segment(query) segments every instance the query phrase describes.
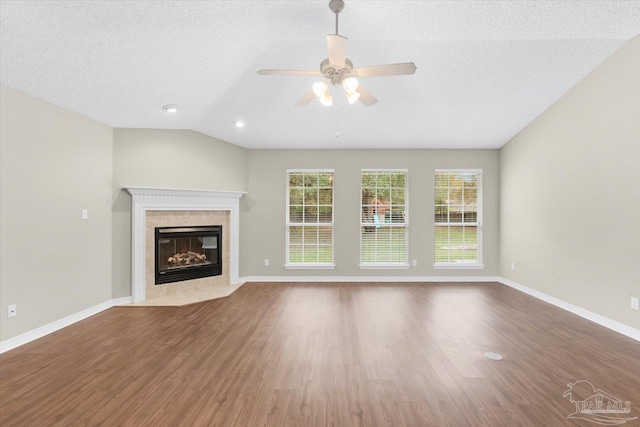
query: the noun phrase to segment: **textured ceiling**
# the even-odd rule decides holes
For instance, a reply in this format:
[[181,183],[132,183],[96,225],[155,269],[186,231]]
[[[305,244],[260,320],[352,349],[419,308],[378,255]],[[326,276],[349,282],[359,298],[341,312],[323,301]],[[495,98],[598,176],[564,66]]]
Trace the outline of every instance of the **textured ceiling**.
[[[372,107],[336,101],[330,109],[315,102],[303,108],[293,106],[318,78],[308,77],[259,76],[256,71],[262,68],[318,69],[320,61],[326,57],[325,35],[334,32],[334,17],[324,1],[1,1],[0,83],[114,127],[190,129],[250,148],[499,148],[624,43],[640,33],[640,1],[348,1],[340,19],[340,33],[349,39],[347,56],[358,66],[414,61],[418,68],[415,75],[361,79],[361,84],[380,101]],[[166,104],[179,104],[181,111],[170,116],[160,108]],[[238,130],[233,121],[242,119],[247,125]]]

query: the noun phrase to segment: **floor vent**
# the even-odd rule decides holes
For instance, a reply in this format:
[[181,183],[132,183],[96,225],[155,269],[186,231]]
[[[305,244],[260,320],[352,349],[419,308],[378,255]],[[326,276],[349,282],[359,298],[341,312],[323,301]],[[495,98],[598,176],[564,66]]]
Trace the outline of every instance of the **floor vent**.
[[502,360],[503,357],[500,354],[492,352],[486,352],[485,351],[484,356],[492,360],[496,360],[497,361]]

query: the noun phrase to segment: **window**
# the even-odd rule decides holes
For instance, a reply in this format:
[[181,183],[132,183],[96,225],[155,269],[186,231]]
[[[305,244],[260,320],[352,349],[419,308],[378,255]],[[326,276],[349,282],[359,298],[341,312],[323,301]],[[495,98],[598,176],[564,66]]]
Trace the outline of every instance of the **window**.
[[482,170],[436,170],[435,177],[435,268],[482,268],[482,199],[481,195],[482,185]]
[[287,185],[287,245],[286,268],[333,268],[333,170],[289,170]]
[[361,175],[361,240],[360,263],[361,268],[408,268],[407,241],[408,210],[407,205],[407,170],[362,170]]

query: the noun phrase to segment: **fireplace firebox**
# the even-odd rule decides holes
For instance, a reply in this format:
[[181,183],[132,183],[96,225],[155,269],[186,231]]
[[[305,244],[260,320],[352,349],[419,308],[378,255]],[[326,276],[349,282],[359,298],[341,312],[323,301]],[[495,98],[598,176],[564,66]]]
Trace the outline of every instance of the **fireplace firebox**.
[[155,284],[157,285],[218,275],[222,275],[222,225],[212,226],[170,227],[155,227]]

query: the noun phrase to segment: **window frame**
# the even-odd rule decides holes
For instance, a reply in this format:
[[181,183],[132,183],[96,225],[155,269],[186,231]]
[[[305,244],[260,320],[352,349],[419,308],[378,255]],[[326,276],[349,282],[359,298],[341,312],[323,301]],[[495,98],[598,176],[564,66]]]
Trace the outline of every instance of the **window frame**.
[[[360,208],[358,212],[359,218],[359,241],[360,245],[359,252],[359,269],[410,269],[409,258],[409,169],[403,168],[394,168],[390,169],[378,168],[368,168],[360,170],[360,185],[359,204]],[[400,226],[404,228],[404,238],[405,248],[404,252],[405,258],[402,262],[363,262],[363,227],[368,226],[372,224],[363,222],[362,217],[362,213],[365,206],[362,199],[363,189],[363,184],[362,180],[363,174],[372,172],[377,173],[403,173],[405,177],[404,194],[404,222],[400,223],[378,224],[384,227],[398,227]]]
[[[434,253],[434,269],[482,269],[485,267],[483,259],[483,176],[484,174],[483,169],[461,169],[453,168],[451,169],[435,169],[433,177],[434,195],[432,200],[433,204],[432,218],[434,219],[434,241],[433,245]],[[453,222],[440,223],[435,221],[436,209],[436,204],[435,202],[437,177],[439,173],[475,173],[477,177],[476,192],[477,190],[476,201],[476,222]],[[467,263],[465,262],[436,262],[436,239],[438,227],[450,227],[453,226],[476,226],[476,261]]]
[[[335,169],[286,169],[286,176],[285,235],[285,269],[335,269],[335,237],[334,233],[335,205]],[[301,223],[290,222],[290,196],[291,192],[290,185],[290,176],[292,173],[313,174],[328,173],[332,173],[332,183],[331,218],[331,222]],[[331,227],[331,262],[290,262],[290,233],[291,227],[303,227],[308,226],[327,227]]]

